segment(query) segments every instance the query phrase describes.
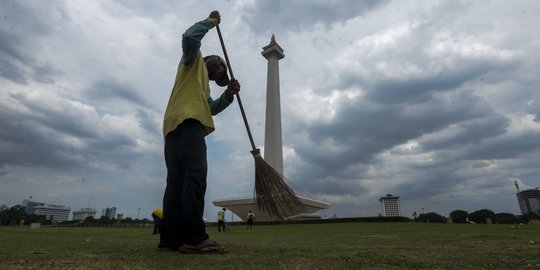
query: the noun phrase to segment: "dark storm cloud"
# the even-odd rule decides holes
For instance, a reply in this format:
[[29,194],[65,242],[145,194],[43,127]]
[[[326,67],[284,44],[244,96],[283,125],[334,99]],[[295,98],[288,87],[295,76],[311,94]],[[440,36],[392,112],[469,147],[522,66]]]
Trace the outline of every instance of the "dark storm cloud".
[[424,198],[434,196],[438,196],[453,191],[461,185],[467,183],[470,179],[459,174],[459,169],[465,164],[458,162],[454,162],[450,163],[442,163],[434,166],[412,169],[411,170],[409,175],[395,175],[393,180],[402,181],[405,182],[397,185],[392,189],[399,192],[399,195],[406,198]]
[[161,134],[161,128],[160,124],[156,122],[156,120],[148,110],[143,109],[139,109],[138,111],[137,109],[137,117],[140,125],[143,129],[152,134]]
[[[531,113],[535,116],[534,121],[539,122],[540,122],[540,100],[535,100],[531,103],[530,109],[531,107]],[[540,99],[540,97],[538,98]]]
[[40,45],[39,39],[51,32],[53,27],[48,22],[52,16],[51,13],[61,13],[60,9],[55,9],[56,4],[51,6],[50,3],[32,3],[21,1],[2,1],[0,4],[1,25],[0,23],[0,76],[7,79],[20,84],[26,84],[30,77],[35,80],[41,82],[50,83],[54,82],[54,76],[61,73],[49,63],[44,63],[34,55],[35,52],[43,49]]
[[[485,117],[489,112],[489,108],[479,99],[465,92],[451,99],[435,98],[427,102],[410,106],[406,105],[396,106],[383,105],[366,102],[362,100],[342,104],[331,123],[318,123],[308,127],[312,144],[306,145],[297,149],[298,154],[304,159],[321,168],[327,168],[328,173],[341,170],[351,165],[371,160],[374,155],[427,133],[431,133],[442,129],[449,125],[472,119]],[[335,151],[325,148],[325,143],[328,139],[332,141],[335,149],[342,149]]]
[[36,127],[43,125],[51,129],[64,134],[80,138],[94,138],[98,137],[97,131],[84,124],[84,120],[85,116],[80,111],[74,110],[74,108],[68,104],[54,104],[51,109],[51,104],[30,99],[25,94],[10,94],[11,98],[16,101],[23,108],[27,109],[29,113],[21,114],[15,114],[12,112],[4,112],[7,114],[12,114],[14,119],[21,119],[25,122],[38,125]]
[[485,70],[481,68],[474,70],[459,70],[453,74],[443,75],[442,72],[435,76],[423,79],[418,79],[414,78],[399,80],[387,79],[378,81],[371,85],[367,95],[367,98],[379,103],[404,103],[402,102],[412,103],[425,102],[431,100],[431,94],[435,91],[449,91],[461,86],[464,83],[481,75]]
[[91,100],[92,102],[96,102],[96,107],[102,107],[104,102],[108,105],[114,105],[119,102],[127,101],[127,102],[135,104],[142,107],[150,107],[150,104],[140,95],[137,92],[129,83],[125,82],[121,82],[113,78],[109,78],[105,80],[94,81],[90,87],[86,89],[84,93],[88,100]]
[[0,58],[0,76],[7,79],[20,84],[25,84],[27,81],[25,74],[25,73],[21,68],[10,61],[8,59]]
[[6,25],[5,19],[3,23],[4,27],[0,26],[0,76],[1,76],[14,82],[22,84],[26,83],[26,75],[24,70],[19,65],[28,65],[32,63],[31,58],[25,54],[22,48],[24,42],[21,37],[12,32],[5,29]]
[[32,71],[32,73],[31,77],[37,82],[47,84],[54,84],[55,81],[54,78],[64,73],[52,66],[53,65],[47,64],[37,64],[31,67]]
[[8,164],[29,167],[71,168],[81,166],[90,161],[100,160],[107,156],[118,160],[121,166],[124,159],[120,156],[130,147],[135,145],[133,139],[126,134],[107,130],[99,130],[98,125],[98,115],[86,115],[84,110],[80,110],[74,102],[42,103],[38,100],[29,98],[23,94],[14,94],[10,96],[15,107],[0,107],[0,125],[4,128],[0,129],[1,150],[2,154],[0,160],[1,165]]
[[[0,122],[3,128],[0,131],[1,148],[0,165],[13,165],[25,167],[71,168],[77,166],[80,161],[75,156],[70,155],[73,150],[70,146],[61,141],[55,132],[43,130],[43,125],[36,121],[30,117],[24,117],[19,114],[16,118],[12,117],[1,117]],[[2,115],[10,116],[3,109]]]
[[303,29],[312,29],[317,23],[327,27],[336,22],[343,22],[349,19],[359,16],[379,7],[386,5],[389,1],[379,1],[375,0],[363,1],[348,0],[332,1],[278,0],[276,1],[254,1],[253,6],[247,6],[242,19],[257,33],[268,31],[276,32],[287,31],[297,31]]
[[344,177],[339,177],[335,177],[321,178],[312,178],[308,180],[310,181],[304,179],[300,184],[303,188],[300,193],[304,191],[308,193],[316,193],[323,192],[328,195],[339,195],[354,194],[359,195],[364,194],[369,192],[369,189],[365,187],[358,181],[356,181],[356,178]]
[[450,147],[463,146],[470,146],[481,143],[487,139],[499,136],[507,132],[510,122],[508,118],[498,114],[494,114],[482,118],[478,118],[451,125],[444,129],[439,133],[429,134],[419,140],[423,150],[428,151],[439,149],[445,149]]
[[[164,13],[175,12],[179,13],[184,10],[179,6],[177,11],[173,8],[179,3],[177,1],[171,0],[165,0],[150,2],[140,1],[122,0],[117,1],[124,6],[136,12],[145,16],[152,16],[159,17],[164,16]],[[207,12],[210,13],[210,10]]]
[[520,67],[518,62],[512,57],[501,56],[486,49],[481,56],[468,57],[455,52],[449,52],[435,56],[425,52],[430,50],[425,42],[408,42],[408,40],[420,40],[425,33],[413,32],[406,40],[400,41],[407,44],[396,48],[392,48],[380,53],[376,53],[369,43],[357,45],[357,52],[350,52],[342,57],[342,61],[346,61],[346,65],[336,74],[329,73],[338,78],[331,87],[342,89],[357,87],[366,91],[366,97],[372,101],[378,103],[396,104],[403,103],[422,103],[430,100],[433,94],[447,91],[451,92],[467,83],[478,81],[488,81],[493,84],[505,78],[506,74],[513,72]]
[[463,158],[477,160],[486,160],[507,159],[519,157],[529,153],[537,152],[540,148],[540,132],[529,132],[524,134],[503,136],[491,139],[482,144],[471,146],[463,156]]

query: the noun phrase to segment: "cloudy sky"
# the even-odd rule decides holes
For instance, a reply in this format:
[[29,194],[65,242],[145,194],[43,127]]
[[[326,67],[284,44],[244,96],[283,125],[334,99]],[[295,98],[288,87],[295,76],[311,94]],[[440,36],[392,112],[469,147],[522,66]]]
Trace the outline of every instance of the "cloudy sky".
[[[88,206],[98,209],[115,206],[128,217],[148,217],[151,210],[161,205],[166,173],[163,156],[162,120],[181,54],[181,34],[194,23],[207,17],[212,10],[219,10],[222,16],[221,27],[235,74],[242,86],[241,95],[256,143],[263,149],[267,63],[260,53],[273,33],[286,55],[280,62],[280,77],[285,175],[311,197],[332,204],[321,214],[343,216],[376,216],[380,212],[379,198],[389,193],[400,196],[403,216],[410,216],[413,212],[432,211],[445,215],[456,208],[471,212],[485,207],[496,212],[519,213],[513,181],[517,179],[522,189],[540,186],[540,66],[539,2],[535,1],[388,1],[324,0],[134,1],[28,1],[1,0],[0,8],[0,204],[12,206],[31,196],[33,201],[67,205],[76,210]],[[205,215],[212,221],[218,209],[211,204],[213,199],[253,195],[254,165],[247,136],[236,102],[215,118],[217,130],[207,137],[209,168]],[[202,54],[222,54],[217,33],[212,29],[203,40]],[[211,83],[213,97],[217,97],[224,90]]]

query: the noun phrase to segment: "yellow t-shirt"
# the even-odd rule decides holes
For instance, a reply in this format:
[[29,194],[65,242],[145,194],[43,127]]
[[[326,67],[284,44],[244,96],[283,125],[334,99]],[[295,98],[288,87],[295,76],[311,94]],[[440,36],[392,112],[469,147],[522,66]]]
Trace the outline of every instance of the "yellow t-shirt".
[[206,128],[206,136],[215,130],[211,111],[208,102],[210,95],[210,90],[208,74],[205,62],[204,63],[202,55],[199,51],[194,61],[188,66],[184,65],[184,58],[180,61],[174,85],[168,104],[164,117],[163,130],[164,138],[170,132],[176,129],[177,126],[187,119],[196,119]]

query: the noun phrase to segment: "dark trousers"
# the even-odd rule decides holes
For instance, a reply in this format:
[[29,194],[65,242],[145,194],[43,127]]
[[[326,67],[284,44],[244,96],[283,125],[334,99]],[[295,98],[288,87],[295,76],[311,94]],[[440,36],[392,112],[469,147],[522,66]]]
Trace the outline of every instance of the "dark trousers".
[[223,229],[224,233],[226,230],[226,226],[225,221],[221,220],[218,220],[218,232],[222,231],[221,230],[222,227]]
[[154,225],[153,234],[160,234],[161,228],[161,219],[157,216],[153,214],[152,215]]
[[176,248],[184,244],[195,245],[210,237],[206,234],[203,218],[207,171],[206,146],[204,137],[203,126],[197,120],[189,119],[183,122],[173,131],[168,134],[165,139],[165,159],[167,170],[167,183],[163,200],[163,216],[159,247],[167,247]]

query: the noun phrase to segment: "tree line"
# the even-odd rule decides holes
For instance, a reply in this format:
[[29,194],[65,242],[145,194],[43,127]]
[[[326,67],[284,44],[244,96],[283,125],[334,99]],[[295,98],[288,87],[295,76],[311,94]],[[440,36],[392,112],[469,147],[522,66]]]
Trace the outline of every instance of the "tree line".
[[[464,210],[455,210],[450,213],[449,218],[434,212],[423,213],[419,215],[416,221],[420,222],[443,223],[447,223],[450,221],[453,223],[474,223],[483,224],[487,223],[506,224],[516,224],[521,223],[526,224],[533,220],[540,220],[540,215],[534,214],[520,215],[516,215],[509,213],[496,213],[488,209],[481,209],[470,213]],[[41,215],[28,215],[23,206],[18,205],[6,210],[0,212],[0,226],[21,225],[21,224],[28,225],[32,223],[39,223],[43,225],[48,225],[53,223],[52,218]],[[120,224],[129,226],[152,223],[152,221],[146,218],[142,219],[134,219],[127,217],[119,221],[102,216],[98,220],[92,217],[88,217],[82,222],[77,220],[60,222],[58,224],[64,225],[73,224],[80,224],[86,226],[112,226],[116,224]],[[386,220],[397,222],[407,220],[407,218],[394,217],[399,219]],[[382,218],[372,217],[374,222]],[[362,218],[362,221],[367,221],[371,218]]]
[[[0,212],[0,226],[29,225],[32,223],[39,223],[42,225],[49,225],[53,223],[53,218],[43,215],[27,214],[25,206],[16,205],[7,210]],[[104,216],[98,219],[91,217],[86,218],[83,222],[76,220],[58,222],[57,224],[63,225],[76,224],[82,223],[87,226],[111,226],[114,224],[124,224],[128,225],[139,224],[151,223],[153,222],[146,218],[142,219],[134,219],[127,217],[119,221],[115,219],[110,219]]]
[[496,213],[488,209],[481,209],[470,213],[464,210],[455,210],[450,213],[448,218],[435,212],[431,212],[419,215],[417,219],[418,222],[446,223],[450,222],[455,223],[462,223],[460,224],[471,223],[484,224],[488,223],[505,224],[515,224],[520,223],[527,224],[532,220],[536,220],[540,219],[539,215],[533,213],[525,215],[515,215],[511,213]]

